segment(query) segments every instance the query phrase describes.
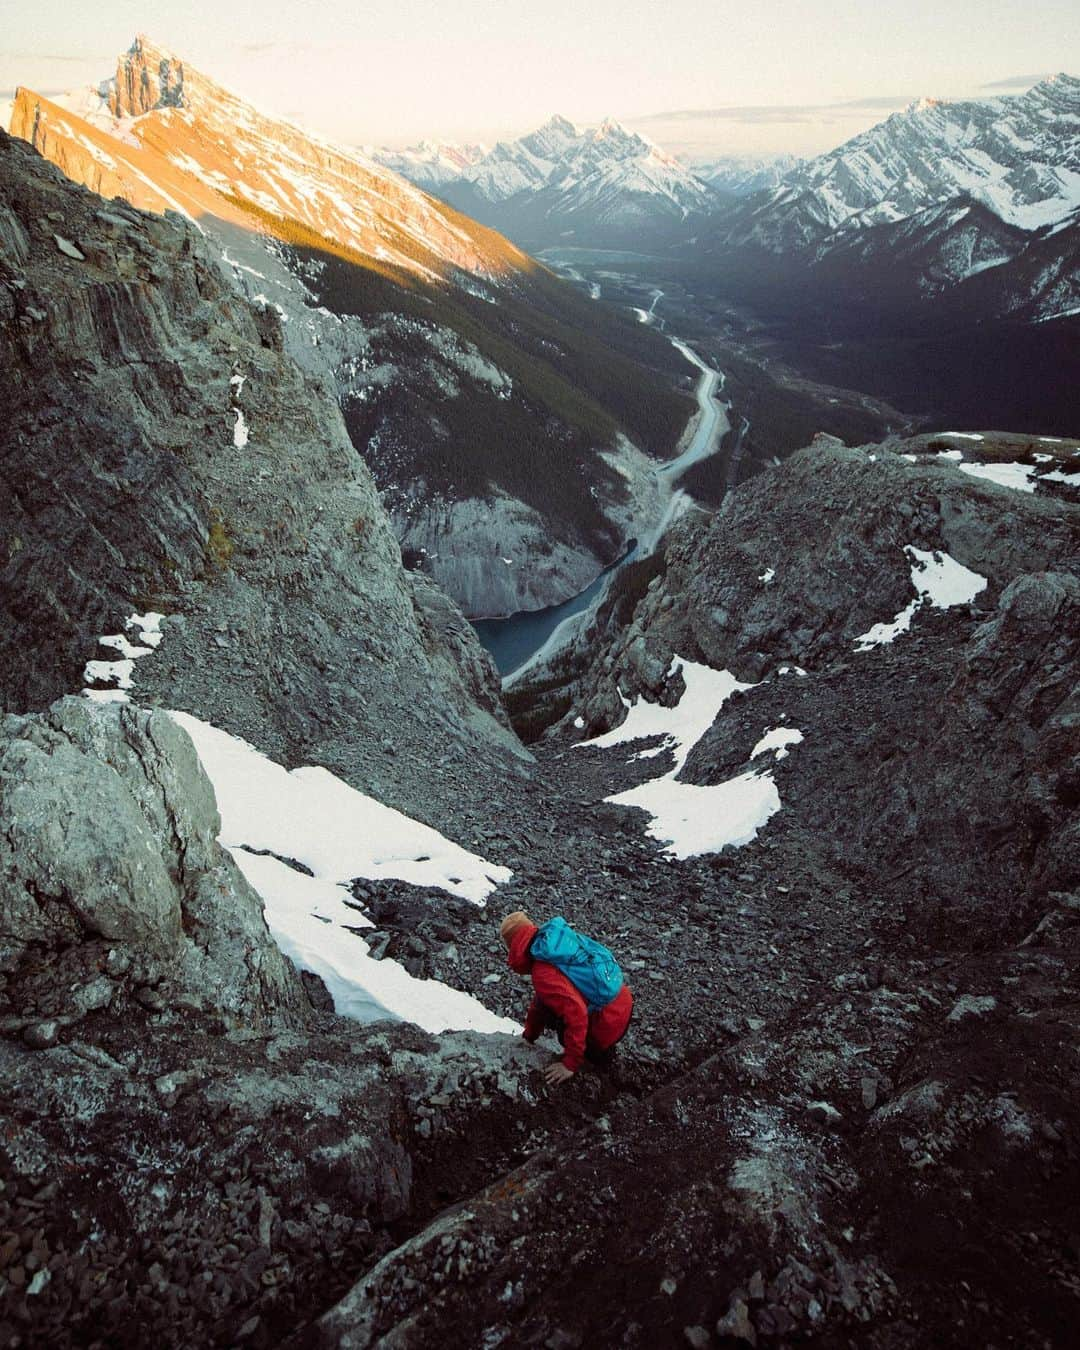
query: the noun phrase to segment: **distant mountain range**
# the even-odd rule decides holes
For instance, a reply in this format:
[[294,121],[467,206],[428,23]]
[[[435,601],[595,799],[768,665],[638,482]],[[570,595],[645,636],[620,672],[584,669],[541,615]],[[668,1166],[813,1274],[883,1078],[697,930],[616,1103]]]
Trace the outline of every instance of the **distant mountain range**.
[[751,249],[821,267],[833,283],[841,271],[853,280],[889,270],[887,290],[892,296],[933,297],[965,284],[965,298],[982,313],[1042,320],[1080,312],[1080,275],[1077,268],[1077,226],[1080,219],[1080,80],[1057,74],[1024,94],[981,101],[949,102],[923,99],[827,154],[793,167],[773,189],[742,198],[719,214],[701,251],[708,257]]
[[539,129],[516,140],[497,143],[492,149],[427,142],[411,150],[371,152],[381,161],[465,212],[534,246],[554,241],[610,242],[644,234],[667,234],[712,212],[719,202],[709,185],[691,169],[643,137],[609,118],[596,127],[581,129],[562,116],[554,116]]
[[828,153],[809,160],[729,156],[687,167],[646,139],[611,121],[584,131],[557,115],[532,134],[488,148],[428,143],[410,150],[371,152],[383,163],[532,249],[572,244],[608,246],[664,242],[697,264],[715,263],[725,274],[737,265],[743,284],[758,292],[779,267],[788,286],[787,263],[795,267],[800,292],[810,283],[807,270],[855,297],[869,289],[902,305],[933,299],[966,283],[960,309],[972,304],[980,314],[1042,320],[1080,312],[1080,277],[1076,261],[1076,230],[1080,207],[1080,81],[1062,73],[1044,80],[1024,94],[968,101],[920,100]]
[[766,199],[758,199],[745,233],[771,248],[813,247],[832,234],[894,223],[955,198],[967,198],[983,205],[1006,224],[1030,231],[1060,224],[1080,207],[1080,81],[1063,74],[1050,77],[1022,95],[958,102],[922,99],[830,152],[792,167]]
[[829,153],[796,165],[772,188],[729,200],[676,251],[686,269],[715,295],[746,305],[766,320],[789,360],[813,377],[864,389],[906,410],[988,421],[1009,429],[1071,433],[1080,419],[1075,373],[1080,361],[1080,81],[1063,73],[1044,80],[1025,93],[978,101],[919,101]]
[[792,155],[761,156],[733,155],[693,161],[688,167],[722,197],[745,197],[757,192],[775,187],[802,162]]
[[552,603],[576,592],[621,551],[634,530],[639,491],[647,491],[654,456],[671,454],[693,406],[676,385],[691,370],[664,339],[617,310],[593,304],[503,237],[454,211],[362,153],[315,138],[289,122],[265,115],[143,36],[118,61],[115,78],[59,102],[19,89],[10,128],[74,179],[106,198],[118,197],[146,210],[180,212],[216,243],[224,275],[280,328],[280,341],[311,377],[335,384],[354,443],[374,472],[405,552],[427,566],[469,614],[498,615]]

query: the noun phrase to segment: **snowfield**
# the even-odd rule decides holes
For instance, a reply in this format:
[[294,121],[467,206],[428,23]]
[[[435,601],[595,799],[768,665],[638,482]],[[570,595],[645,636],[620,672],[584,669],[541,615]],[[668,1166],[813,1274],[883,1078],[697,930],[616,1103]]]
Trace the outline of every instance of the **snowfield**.
[[[652,758],[667,750],[674,750],[675,762],[668,774],[607,798],[610,803],[644,809],[652,818],[646,832],[665,845],[667,854],[677,860],[749,843],[782,805],[771,771],[751,769],[719,785],[701,786],[677,781],[693,748],[713,723],[730,695],[757,687],[737,680],[729,671],[718,671],[676,656],[668,672],[669,678],[681,672],[686,688],[678,704],[671,708],[640,699],[633,704],[623,699],[628,714],[621,725],[604,735],[578,743],[577,748],[604,749],[659,735],[664,738],[659,746],[639,752],[634,758]],[[787,747],[803,740],[802,732],[786,727],[768,730],[752,751],[751,759],[771,749],[776,760],[787,756]]]
[[[420,886],[435,886],[479,904],[512,872],[463,849],[433,829],[354,789],[323,768],[306,767],[289,772],[241,740],[184,712],[168,714],[190,735],[216,794],[222,823],[219,839],[263,900],[267,924],[280,949],[300,967],[317,975],[328,985],[337,1013],[365,1022],[388,1017],[411,1021],[431,1032],[462,1030],[517,1033],[519,1025],[488,1010],[477,1000],[438,981],[416,979],[393,959],[373,960],[366,942],[354,930],[373,926],[352,901],[346,884],[354,878],[396,878]],[[308,868],[314,875],[307,875],[285,859]]]
[[[321,977],[330,993],[337,1013],[365,1023],[389,1018],[411,1021],[428,1031],[469,1030],[517,1034],[519,1024],[490,1012],[478,999],[436,980],[417,979],[391,958],[374,959],[365,940],[355,931],[374,926],[354,903],[347,884],[354,879],[399,879],[418,886],[437,887],[479,906],[512,872],[471,853],[428,826],[356,790],[325,769],[311,766],[288,771],[242,740],[187,713],[174,710],[168,714],[190,737],[216,794],[221,823],[219,839],[262,900],[267,925],[277,945],[299,968]],[[97,702],[128,702],[136,661],[152,654],[162,640],[161,613],[130,615],[124,628],[137,634],[138,644],[119,633],[99,640],[119,653],[117,661],[89,661],[84,670],[85,681],[111,684],[109,688],[84,688],[83,695]]]
[[911,579],[917,595],[892,621],[875,624],[865,633],[855,639],[856,650],[864,652],[878,646],[891,644],[901,633],[908,630],[917,611],[925,605],[942,609],[971,602],[987,585],[987,579],[961,565],[947,554],[922,550],[907,544],[904,551],[911,560]]

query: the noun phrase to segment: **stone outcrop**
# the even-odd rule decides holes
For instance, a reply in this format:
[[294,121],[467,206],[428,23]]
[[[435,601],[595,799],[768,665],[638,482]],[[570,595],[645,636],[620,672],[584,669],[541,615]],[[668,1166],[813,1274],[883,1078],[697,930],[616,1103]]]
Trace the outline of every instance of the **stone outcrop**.
[[[1068,489],[1021,493],[973,478],[914,442],[849,450],[835,442],[818,444],[740,488],[711,520],[691,518],[674,528],[659,559],[625,569],[567,663],[572,675],[557,691],[563,730],[578,738],[622,721],[624,697],[638,696],[672,702],[682,693],[681,678],[668,676],[676,654],[759,684],[751,697],[731,701],[689,758],[682,781],[710,784],[735,776],[765,728],[785,723],[804,732],[798,767],[780,766],[781,797],[819,837],[821,851],[933,921],[956,940],[1016,931],[1049,895],[1076,885],[1076,774],[1080,762],[1075,685],[1080,627],[1076,570],[1080,547],[1080,509]],[[946,554],[987,581],[973,601],[939,610],[924,604],[894,642],[860,651],[856,639],[901,612],[915,597],[908,546]],[[993,839],[995,901],[987,903],[986,840]]]
[[163,712],[67,697],[43,715],[6,715],[0,725],[0,963],[10,971],[32,959],[42,982],[49,965],[63,967],[72,980],[82,966],[87,982],[69,989],[66,1003],[34,1009],[37,1016],[76,1020],[92,1007],[129,1002],[142,994],[157,1003],[205,1008],[239,1023],[298,1022],[307,1003],[296,974],[267,933],[261,901],[217,841],[220,824],[214,793],[188,736]]

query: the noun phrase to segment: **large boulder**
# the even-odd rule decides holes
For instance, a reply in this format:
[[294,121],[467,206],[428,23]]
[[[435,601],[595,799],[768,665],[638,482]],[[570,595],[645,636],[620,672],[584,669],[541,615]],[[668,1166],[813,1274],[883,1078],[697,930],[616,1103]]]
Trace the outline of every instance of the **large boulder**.
[[0,841],[0,959],[11,969],[31,949],[57,953],[80,943],[109,944],[125,953],[112,966],[130,972],[134,981],[163,985],[175,997],[246,1020],[297,1016],[306,1003],[295,972],[279,952],[266,927],[261,902],[217,840],[220,822],[214,794],[188,735],[164,712],[67,696],[42,715],[7,715],[0,724],[0,814],[6,824]]

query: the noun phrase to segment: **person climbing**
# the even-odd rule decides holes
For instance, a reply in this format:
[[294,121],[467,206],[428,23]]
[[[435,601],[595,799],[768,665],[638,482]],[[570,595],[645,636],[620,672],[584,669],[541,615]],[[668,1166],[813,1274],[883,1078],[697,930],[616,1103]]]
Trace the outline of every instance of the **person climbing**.
[[566,1081],[587,1061],[605,1067],[613,1058],[616,1045],[626,1033],[633,1009],[633,997],[610,950],[575,931],[559,916],[538,927],[524,911],[514,911],[501,920],[500,935],[507,948],[509,968],[518,974],[531,976],[534,992],[523,1032],[525,1040],[533,1044],[545,1029],[554,1029],[563,1047],[563,1055],[543,1072],[550,1086]]

